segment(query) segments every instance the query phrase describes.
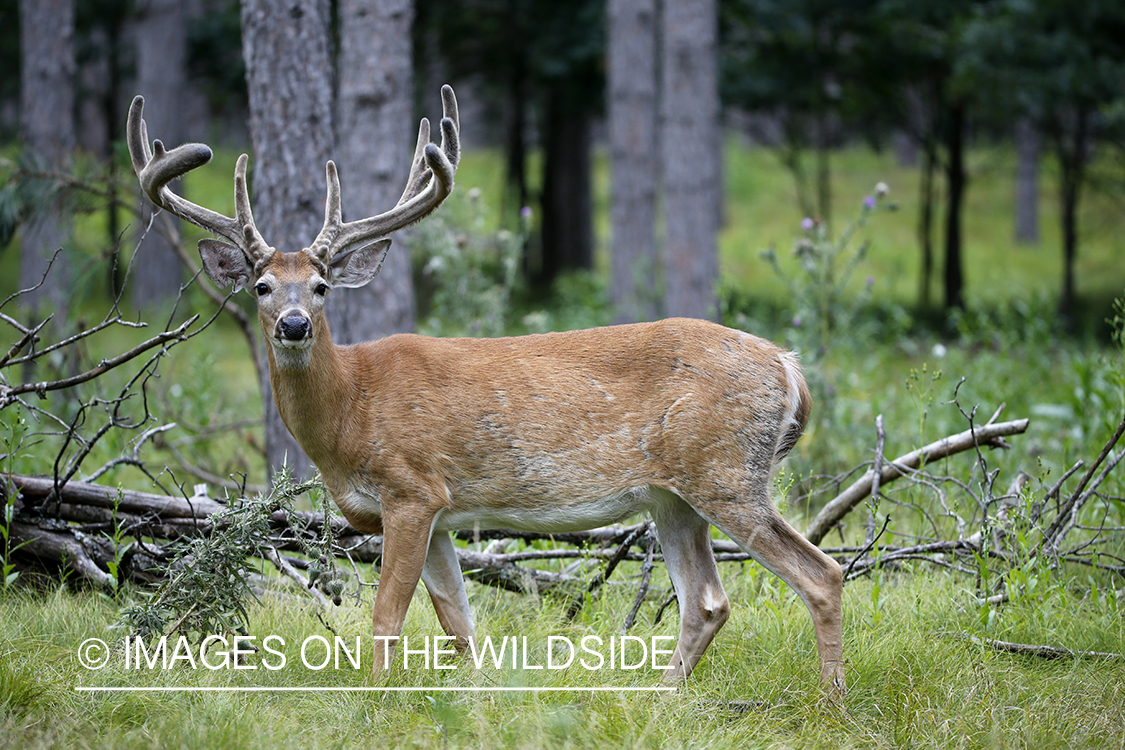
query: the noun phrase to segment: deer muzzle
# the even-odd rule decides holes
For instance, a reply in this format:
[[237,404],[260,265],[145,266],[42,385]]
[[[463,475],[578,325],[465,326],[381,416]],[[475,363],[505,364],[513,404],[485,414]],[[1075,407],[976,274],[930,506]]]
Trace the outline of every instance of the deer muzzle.
[[311,325],[309,320],[305,315],[294,313],[289,313],[279,319],[275,329],[276,337],[282,345],[292,345],[304,342],[311,335]]

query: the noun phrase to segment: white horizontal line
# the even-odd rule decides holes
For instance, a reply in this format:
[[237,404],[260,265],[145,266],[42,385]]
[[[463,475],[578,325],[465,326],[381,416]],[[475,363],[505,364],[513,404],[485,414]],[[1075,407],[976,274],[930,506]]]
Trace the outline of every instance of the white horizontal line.
[[75,686],[74,690],[80,692],[383,692],[387,693],[394,692],[669,692],[678,689],[670,686],[640,687],[515,687],[511,686],[491,687],[470,686],[462,687],[443,686],[425,687],[365,687],[361,686],[341,687],[309,686],[305,687],[289,686],[217,686],[183,687],[155,686],[151,687],[129,686]]

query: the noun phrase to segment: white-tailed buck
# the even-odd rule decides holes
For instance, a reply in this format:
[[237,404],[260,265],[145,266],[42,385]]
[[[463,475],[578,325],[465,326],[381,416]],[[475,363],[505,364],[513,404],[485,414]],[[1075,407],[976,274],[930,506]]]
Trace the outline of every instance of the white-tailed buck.
[[[427,216],[450,194],[459,154],[458,110],[452,89],[445,86],[440,147],[430,142],[429,125],[423,118],[405,193],[386,214],[344,223],[335,164],[328,162],[325,225],[309,247],[282,253],[267,244],[254,225],[246,183],[247,156],[240,156],[235,171],[235,216],[230,218],[186,201],[169,190],[167,183],[211,159],[207,146],[187,143],[168,152],[158,140],[149,147],[139,95],[129,111],[128,140],[133,165],[145,194],[158,206],[221,237],[199,242],[204,271],[218,286],[248,287],[257,298],[259,324],[265,337],[274,399],[283,421],[319,470],[328,490],[347,520],[360,531],[384,534],[381,576],[372,617],[375,637],[398,637],[419,578],[424,581],[443,628],[464,647],[475,631],[450,531],[474,526],[559,532],[592,528],[646,512],[653,517],[681,613],[680,637],[664,680],[674,683],[687,678],[730,613],[713,556],[709,527],[712,523],[797,591],[812,615],[823,683],[832,694],[843,692],[840,567],[787,524],[769,499],[770,470],[797,442],[809,417],[810,397],[795,356],[760,338],[704,321],[684,319],[499,339],[438,339],[405,334],[352,346],[334,345],[323,311],[330,289],[363,285],[374,277],[391,242],[386,236]],[[377,648],[375,670],[389,666]]]

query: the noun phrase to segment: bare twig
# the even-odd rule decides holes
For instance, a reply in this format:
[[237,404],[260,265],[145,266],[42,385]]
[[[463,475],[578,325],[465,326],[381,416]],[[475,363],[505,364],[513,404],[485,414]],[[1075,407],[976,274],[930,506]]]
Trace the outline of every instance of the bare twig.
[[[1050,551],[1056,548],[1069,527],[1074,523],[1074,518],[1078,510],[1089,497],[1084,491],[1101,465],[1111,454],[1118,441],[1125,432],[1125,415],[1121,421],[1111,438],[1105,443],[1098,457],[1090,467],[1069,498],[1062,506],[1052,522],[1048,527],[1039,546],[1039,551]],[[1094,486],[1101,483],[1110,470],[1122,459],[1120,453],[1115,459],[1111,459],[1111,465]]]
[[638,591],[633,604],[625,619],[623,626],[623,632],[627,632],[633,625],[640,608],[648,593],[654,566],[653,560],[656,543],[650,528],[644,536],[645,556],[642,566],[641,577]]

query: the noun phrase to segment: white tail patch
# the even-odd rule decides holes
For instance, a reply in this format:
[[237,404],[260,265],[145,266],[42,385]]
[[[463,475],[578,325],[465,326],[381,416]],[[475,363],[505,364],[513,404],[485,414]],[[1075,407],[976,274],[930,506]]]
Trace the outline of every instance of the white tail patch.
[[775,460],[781,460],[789,453],[803,433],[804,425],[797,415],[803,412],[807,413],[809,404],[803,404],[802,387],[804,380],[797,356],[791,352],[784,352],[777,356],[785,372],[787,385],[786,406],[780,427],[778,443],[775,450]]

